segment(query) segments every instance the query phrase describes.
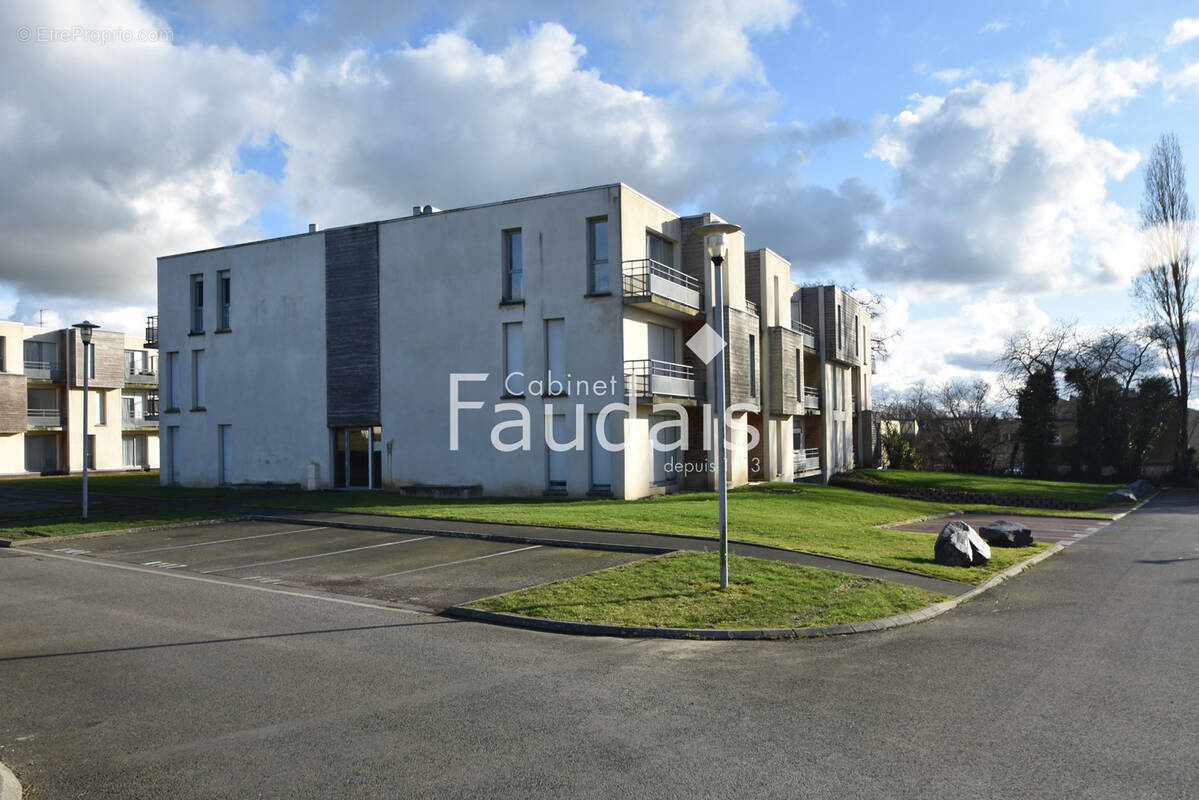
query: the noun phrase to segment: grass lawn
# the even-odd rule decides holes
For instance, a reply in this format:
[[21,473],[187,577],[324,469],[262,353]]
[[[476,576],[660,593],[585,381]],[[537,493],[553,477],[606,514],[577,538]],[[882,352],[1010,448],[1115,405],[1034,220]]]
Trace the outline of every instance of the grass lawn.
[[[161,485],[158,471],[137,471],[135,472],[101,473],[89,474],[89,495],[122,495],[152,498],[243,498],[250,494],[245,490],[226,488],[189,488]],[[11,488],[69,492],[76,494],[80,493],[82,481],[80,474],[70,475],[42,476],[0,479],[0,490]],[[260,490],[265,495],[274,490]]]
[[714,553],[674,553],[556,583],[472,603],[470,607],[536,617],[581,622],[652,627],[711,628],[715,629],[798,627],[846,623],[886,617],[914,610],[948,598],[922,589],[791,564],[730,556],[730,587],[722,592],[718,583],[718,555]]
[[[989,565],[969,568],[947,567],[934,563],[931,534],[882,529],[874,526],[958,510],[993,512],[997,517],[1034,512],[1030,509],[929,502],[813,484],[780,483],[768,485],[788,492],[776,494],[744,488],[729,492],[730,538],[861,561],[975,584],[1044,548],[996,549]],[[404,497],[390,492],[307,492],[272,490],[191,489],[159,487],[156,473],[99,474],[89,479],[89,490],[98,497],[107,494],[143,494],[151,497],[227,499],[267,507],[360,512],[391,515],[668,533],[713,538],[717,522],[717,494],[708,492],[678,494],[637,501],[601,500],[552,501],[536,498],[449,500]],[[146,518],[119,514],[93,517],[85,526],[77,522],[37,525],[38,530],[55,535],[221,516],[192,503],[183,510],[156,509]],[[14,480],[29,488],[79,491],[78,475]],[[0,537],[9,538],[13,530],[0,527]]]
[[[786,483],[770,485],[796,491],[782,495],[740,488],[729,493],[729,538],[866,562],[971,583],[980,583],[991,575],[1044,549],[1045,545],[1014,549],[996,549],[989,565],[967,568],[941,566],[933,560],[933,534],[875,528],[879,525],[959,510],[995,511],[997,519],[1021,510],[988,506],[942,504],[824,486]],[[440,500],[402,497],[384,492],[366,493],[321,493],[271,495],[270,504],[298,508],[351,511],[379,514],[669,533],[713,538],[716,530],[718,505],[716,493],[686,493],[635,501],[603,500],[553,501],[521,499]]]
[[952,489],[979,492],[986,492],[1004,496],[1050,498],[1102,507],[1112,505],[1105,499],[1108,493],[1125,485],[1117,483],[1100,484],[1029,479],[1021,478],[928,471],[859,469],[852,473],[854,477],[874,482],[914,488]]
[[41,537],[25,532],[31,528],[46,536],[64,536],[82,533],[143,527],[217,518],[222,515],[211,512],[191,510],[185,511],[172,511],[167,508],[144,512],[128,511],[118,511],[90,513],[87,521],[78,518],[56,522],[37,523],[32,525],[17,525],[5,526],[0,519],[0,538],[14,541]]

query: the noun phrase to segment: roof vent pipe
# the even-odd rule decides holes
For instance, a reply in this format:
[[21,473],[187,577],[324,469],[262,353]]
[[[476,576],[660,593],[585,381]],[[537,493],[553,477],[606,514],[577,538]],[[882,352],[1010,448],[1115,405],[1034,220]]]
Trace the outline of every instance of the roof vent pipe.
[[308,231],[309,233],[313,233],[317,232],[317,225],[314,223],[310,223],[308,226]]

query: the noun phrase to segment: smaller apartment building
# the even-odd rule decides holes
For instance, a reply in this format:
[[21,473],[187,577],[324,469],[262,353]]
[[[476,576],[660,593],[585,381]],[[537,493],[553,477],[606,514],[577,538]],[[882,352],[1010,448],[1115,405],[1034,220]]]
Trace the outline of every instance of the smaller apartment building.
[[[713,366],[687,344],[721,313],[725,327],[731,484],[758,479],[824,478],[852,464],[861,413],[869,410],[868,327],[850,297],[835,287],[801,289],[791,282],[789,263],[767,250],[746,253],[743,233],[729,235],[723,274],[723,308],[714,308],[713,269],[695,227],[720,219],[711,213],[683,217],[621,183],[446,211],[417,206],[411,216],[160,258],[158,272],[163,388],[162,480],[187,485],[283,483],[316,488],[417,487],[499,495],[555,495],[633,498],[714,485]],[[801,320],[811,293],[811,321]],[[750,428],[762,438],[750,447]]]
[[0,320],[0,475],[57,474],[83,470],[83,380],[85,368],[89,370],[89,469],[104,470],[156,469],[158,465],[157,408],[157,352],[152,341],[97,328],[86,358],[76,328],[52,330]]

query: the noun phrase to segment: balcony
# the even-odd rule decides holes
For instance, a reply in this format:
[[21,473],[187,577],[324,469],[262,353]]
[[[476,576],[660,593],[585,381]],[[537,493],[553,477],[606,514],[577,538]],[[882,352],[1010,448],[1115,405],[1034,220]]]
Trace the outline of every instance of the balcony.
[[146,317],[145,338],[145,342],[144,346],[149,349],[158,349],[158,316],[154,315]]
[[820,452],[818,448],[808,448],[794,451],[794,473],[797,478],[820,470]]
[[57,408],[27,408],[27,423],[29,428],[40,429],[56,429],[63,427],[63,416],[61,410]]
[[745,308],[746,312],[756,317],[761,315],[759,313],[759,308],[758,304],[750,300],[746,299],[745,304]]
[[158,428],[159,422],[158,414],[146,414],[143,416],[138,416],[122,415],[122,429],[144,429],[149,428],[154,429]]
[[126,367],[124,381],[125,385],[150,386],[158,386],[158,379],[156,370],[148,368]]
[[811,387],[804,387],[803,392],[803,406],[805,410],[812,410],[819,411],[821,407],[820,395],[818,389]]
[[65,371],[57,362],[25,360],[24,365],[24,374],[28,380],[42,380],[60,382],[65,381]]
[[703,383],[695,381],[693,368],[686,365],[649,359],[625,361],[625,375],[626,393],[630,393],[640,402],[654,397],[692,399],[699,399],[703,394]]
[[703,313],[703,297],[701,284],[690,276],[674,268],[650,259],[623,261],[623,298],[625,303],[676,318],[691,319]]
[[802,340],[802,344],[805,349],[816,351],[816,336],[815,331],[812,327],[801,322],[797,322],[793,320],[791,323],[791,329],[800,335]]

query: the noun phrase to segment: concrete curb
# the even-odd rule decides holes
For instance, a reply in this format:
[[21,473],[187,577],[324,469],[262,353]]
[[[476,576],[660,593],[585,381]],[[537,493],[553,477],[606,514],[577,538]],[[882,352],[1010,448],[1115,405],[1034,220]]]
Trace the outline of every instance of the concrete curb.
[[0,762],[0,800],[21,800],[23,793],[22,787],[19,781],[9,768]]
[[712,629],[660,628],[569,622],[454,606],[445,609],[441,615],[462,619],[547,632],[581,635],[646,638],[686,639],[716,641],[745,640],[779,640],[816,638],[888,630],[922,622],[940,615],[1008,580],[1065,548],[1059,543],[993,576],[983,583],[962,595],[909,612],[885,618],[844,624],[795,628],[743,629]]
[[167,524],[88,532],[61,536],[46,536],[36,535],[28,539],[16,540],[0,539],[0,547],[19,547],[53,541],[70,541],[139,532],[147,532],[192,527],[229,522],[247,521],[253,518],[249,516],[236,516],[231,517],[197,520]]

